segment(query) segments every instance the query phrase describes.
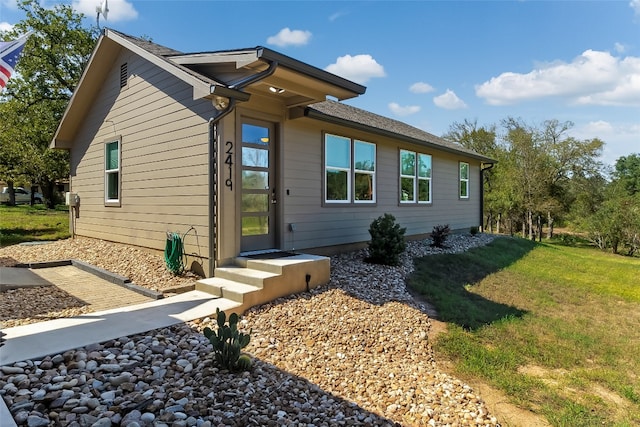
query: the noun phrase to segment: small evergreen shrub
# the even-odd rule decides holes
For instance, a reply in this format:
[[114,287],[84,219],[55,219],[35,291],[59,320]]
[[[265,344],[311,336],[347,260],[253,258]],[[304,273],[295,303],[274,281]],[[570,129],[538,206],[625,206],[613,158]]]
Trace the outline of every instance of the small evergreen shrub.
[[372,263],[395,266],[399,264],[400,256],[406,247],[404,236],[406,229],[397,224],[393,215],[387,213],[375,219],[370,225],[369,230],[371,237],[369,244],[369,257],[365,260]]
[[445,225],[438,225],[434,226],[431,234],[432,242],[431,246],[442,248],[450,232],[449,224]]
[[251,331],[247,334],[239,332],[237,328],[238,322],[240,318],[236,313],[232,313],[229,317],[227,326],[225,312],[216,308],[216,317],[218,328],[217,333],[207,326],[203,332],[205,336],[212,343],[215,361],[220,367],[232,371],[242,371],[251,369],[251,358],[247,355],[241,353],[241,350],[249,344]]
[[477,235],[479,231],[479,227],[477,226],[472,226],[470,229],[470,234],[473,236]]

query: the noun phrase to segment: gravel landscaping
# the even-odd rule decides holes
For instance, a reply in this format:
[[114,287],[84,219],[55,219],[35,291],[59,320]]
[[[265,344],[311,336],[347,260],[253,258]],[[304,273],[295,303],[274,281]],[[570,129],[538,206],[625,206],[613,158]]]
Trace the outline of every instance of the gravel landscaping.
[[[439,370],[429,343],[429,319],[426,308],[409,294],[403,281],[413,268],[412,258],[444,251],[430,247],[428,241],[409,242],[399,267],[388,267],[365,263],[366,250],[331,257],[331,283],[308,292],[275,301],[249,310],[243,317],[242,329],[252,331],[251,342],[246,349],[254,361],[250,372],[232,374],[215,367],[209,343],[200,332],[206,325],[216,329],[210,318],[93,345],[0,368],[0,391],[18,425],[103,426],[268,426],[401,425],[462,426],[499,425],[479,395],[465,383]],[[131,248],[90,239],[76,239],[35,246],[16,246],[0,249],[1,264],[75,258],[131,278],[137,284],[157,291],[194,282],[195,277],[177,278],[166,272],[161,257]],[[38,306],[32,294],[22,309],[17,308],[22,290],[15,291],[10,301],[0,294],[0,311],[3,317],[8,304],[12,304],[11,319],[1,319],[18,323],[29,316],[28,306]],[[492,235],[451,235],[446,252],[457,252],[490,242]]]

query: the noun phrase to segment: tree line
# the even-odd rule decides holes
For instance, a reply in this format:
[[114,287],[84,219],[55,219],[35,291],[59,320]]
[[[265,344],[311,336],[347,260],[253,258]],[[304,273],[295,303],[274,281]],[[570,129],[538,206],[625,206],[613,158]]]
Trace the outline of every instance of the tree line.
[[444,137],[496,160],[497,164],[484,172],[484,229],[490,232],[520,234],[526,238],[542,240],[544,227],[547,239],[554,236],[554,227],[560,224],[582,233],[599,248],[634,255],[640,246],[640,155],[636,154],[620,157],[613,168],[606,166],[599,160],[604,144],[599,138],[580,140],[568,135],[574,123],[548,120],[536,126],[509,116],[498,125],[478,126],[477,121],[454,122]]

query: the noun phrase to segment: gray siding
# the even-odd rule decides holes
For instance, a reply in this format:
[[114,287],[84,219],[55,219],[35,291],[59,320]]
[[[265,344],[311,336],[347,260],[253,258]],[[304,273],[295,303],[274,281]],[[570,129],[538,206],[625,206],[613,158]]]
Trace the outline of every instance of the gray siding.
[[[71,191],[78,193],[81,198],[80,217],[76,222],[76,234],[125,243],[158,250],[164,250],[167,230],[184,234],[192,225],[196,229],[199,239],[198,246],[192,232],[185,240],[186,253],[196,253],[206,259],[209,253],[207,236],[209,232],[208,201],[208,132],[207,119],[211,112],[211,105],[207,100],[193,101],[191,87],[134,55],[123,53],[115,63],[92,107],[81,126],[72,151]],[[121,207],[104,206],[104,142],[110,138],[121,136]],[[129,84],[122,91],[119,87],[119,70],[122,62],[128,62]]]
[[[303,118],[286,122],[284,134],[284,188],[289,190],[289,196],[283,196],[284,210],[284,244],[287,248],[304,249],[365,242],[371,239],[368,230],[371,221],[385,213],[392,213],[400,225],[407,228],[407,236],[429,234],[435,225],[448,224],[453,229],[467,229],[478,224],[480,204],[479,161],[439,151],[397,142],[391,139]],[[376,188],[377,200],[375,204],[323,205],[323,131],[375,143],[377,148]],[[399,148],[425,153],[432,155],[432,203],[427,205],[400,205],[399,200]],[[458,196],[459,181],[458,166],[459,160],[470,163],[470,198],[461,200]],[[290,223],[296,223],[296,233],[291,233],[286,226]]]

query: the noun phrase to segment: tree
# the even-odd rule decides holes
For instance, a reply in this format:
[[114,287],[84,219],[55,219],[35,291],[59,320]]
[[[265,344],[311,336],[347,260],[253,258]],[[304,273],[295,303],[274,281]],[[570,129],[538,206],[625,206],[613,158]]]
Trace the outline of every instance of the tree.
[[68,153],[61,151],[48,149],[49,144],[94,47],[98,35],[97,28],[87,29],[82,26],[83,15],[74,12],[70,5],[58,4],[49,9],[45,8],[36,0],[20,0],[17,6],[25,12],[26,19],[17,24],[13,30],[3,35],[3,39],[12,39],[30,30],[34,31],[26,44],[16,70],[0,99],[1,130],[0,141],[3,153],[11,153],[11,165],[4,158],[0,167],[0,178],[12,183],[16,181],[40,185],[48,206],[53,208],[55,182],[68,177]]
[[614,178],[620,182],[628,194],[632,196],[640,192],[640,154],[632,154],[628,156],[623,156],[618,159],[615,164]]
[[[498,160],[500,165],[501,160],[504,156],[504,152],[497,142],[495,125],[485,126],[478,127],[477,120],[472,121],[465,119],[463,123],[455,122],[449,127],[449,131],[443,135],[443,138],[459,143],[466,148],[473,150],[488,157]],[[508,204],[505,200],[500,172],[505,169],[499,168],[486,169],[483,175],[484,180],[483,184],[485,197],[483,214],[486,218],[486,225],[484,228],[493,233],[493,218],[497,216],[497,228],[499,233],[500,217],[501,213],[506,211]]]

